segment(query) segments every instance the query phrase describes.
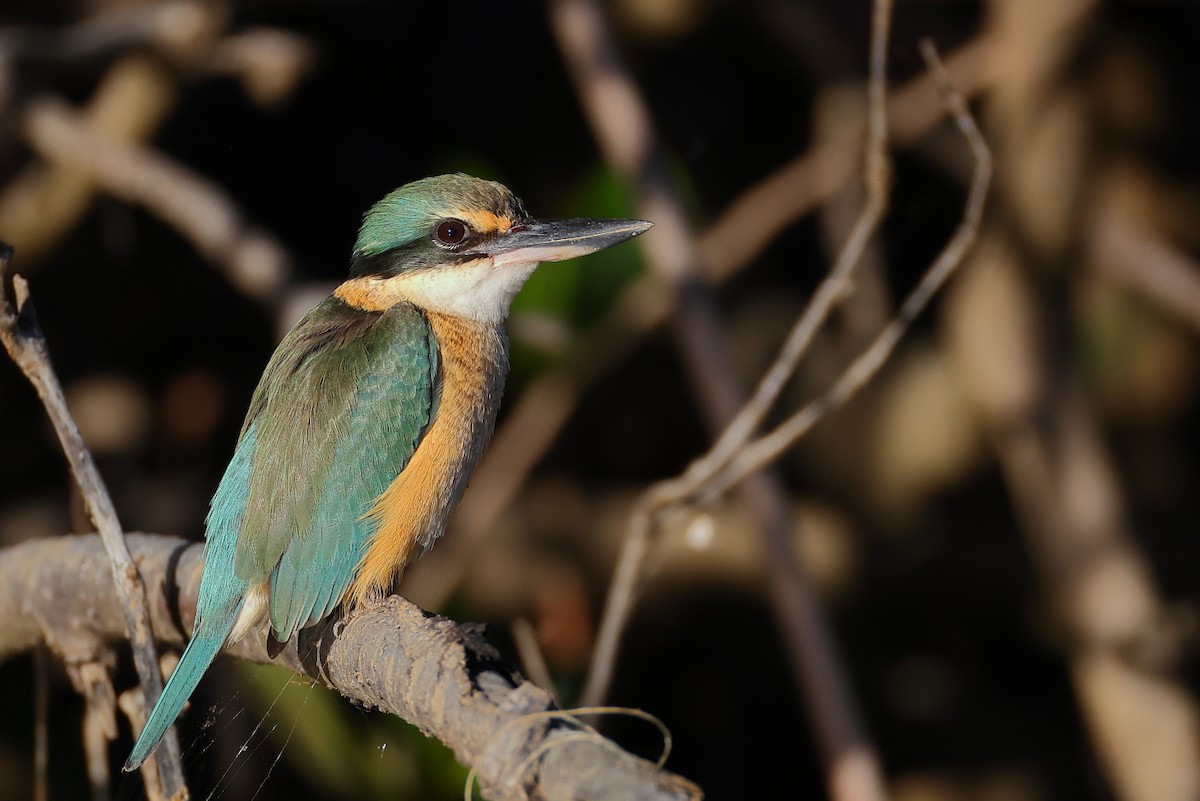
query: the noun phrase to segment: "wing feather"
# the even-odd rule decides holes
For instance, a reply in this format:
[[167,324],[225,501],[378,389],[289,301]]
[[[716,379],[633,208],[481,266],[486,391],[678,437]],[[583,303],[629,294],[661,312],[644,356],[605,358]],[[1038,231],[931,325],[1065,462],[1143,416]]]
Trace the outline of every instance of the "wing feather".
[[426,318],[412,306],[401,305],[382,313],[356,312],[351,318],[334,298],[315,308],[282,342],[256,393],[246,427],[257,438],[245,511],[238,535],[234,558],[236,575],[252,582],[270,582],[270,619],[277,640],[285,641],[300,627],[323,618],[339,602],[354,574],[374,525],[364,518],[376,499],[407,464],[433,418],[439,367],[437,346]]

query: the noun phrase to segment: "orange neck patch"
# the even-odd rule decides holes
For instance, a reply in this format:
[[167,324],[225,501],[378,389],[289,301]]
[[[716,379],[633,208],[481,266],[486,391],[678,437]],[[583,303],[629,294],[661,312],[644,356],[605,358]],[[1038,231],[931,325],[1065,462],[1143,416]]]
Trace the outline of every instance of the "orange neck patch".
[[387,593],[409,562],[441,534],[491,433],[502,385],[506,355],[503,336],[496,328],[449,315],[429,314],[428,318],[440,346],[442,379],[441,400],[437,414],[407,465],[378,498],[366,517],[376,522],[376,528],[344,600],[352,606]]
[[395,299],[379,285],[380,282],[362,278],[355,278],[347,281],[338,286],[333,294],[352,307],[369,311],[385,311],[395,303]]

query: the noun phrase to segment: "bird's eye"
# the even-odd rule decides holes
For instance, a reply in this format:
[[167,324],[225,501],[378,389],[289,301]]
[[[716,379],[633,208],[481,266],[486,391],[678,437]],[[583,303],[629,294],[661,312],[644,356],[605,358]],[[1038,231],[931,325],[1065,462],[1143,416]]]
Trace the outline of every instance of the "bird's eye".
[[453,245],[462,242],[466,235],[468,230],[466,224],[458,220],[449,219],[440,222],[436,229],[435,233],[439,242],[446,245]]

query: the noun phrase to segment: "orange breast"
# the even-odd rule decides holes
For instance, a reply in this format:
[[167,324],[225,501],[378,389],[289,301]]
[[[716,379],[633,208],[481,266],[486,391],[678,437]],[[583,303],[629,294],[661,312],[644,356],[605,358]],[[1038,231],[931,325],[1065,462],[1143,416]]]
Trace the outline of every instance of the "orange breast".
[[406,467],[379,497],[366,517],[377,525],[345,600],[352,605],[388,592],[407,564],[439,536],[466,486],[467,479],[492,432],[507,363],[507,350],[502,328],[449,315],[431,314],[427,315],[439,346],[441,362],[441,397],[436,416]]

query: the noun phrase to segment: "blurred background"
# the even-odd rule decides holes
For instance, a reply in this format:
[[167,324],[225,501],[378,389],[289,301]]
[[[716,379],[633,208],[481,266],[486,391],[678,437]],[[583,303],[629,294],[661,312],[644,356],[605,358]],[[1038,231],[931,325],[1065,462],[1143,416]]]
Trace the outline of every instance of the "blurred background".
[[[917,40],[933,38],[995,152],[997,172],[978,246],[873,383],[777,465],[791,522],[791,551],[819,595],[851,695],[896,801],[1176,800],[1200,798],[1197,699],[1198,505],[1197,332],[1200,327],[1200,118],[1194,98],[1200,4],[1176,2],[898,0],[889,59],[895,178],[888,219],[864,255],[854,286],[783,395],[776,421],[826,389],[892,316],[959,222],[972,163],[924,77]],[[16,246],[15,270],[28,278],[56,367],[127,529],[200,537],[207,502],[232,450],[251,391],[281,333],[343,278],[361,213],[393,187],[425,175],[461,170],[506,182],[538,217],[638,215],[637,190],[603,159],[565,65],[552,3],[515,2],[3,0],[0,4],[0,237]],[[539,271],[513,307],[513,366],[496,440],[446,538],[405,579],[405,595],[459,621],[487,621],[490,640],[519,665],[518,643],[535,642],[562,703],[577,700],[624,527],[640,490],[678,473],[712,441],[677,328],[628,313],[675,297],[638,244]],[[870,10],[868,0],[608,0],[600,4],[660,136],[663,166],[697,234],[698,263],[740,382],[754,383],[832,262],[857,212]],[[814,728],[754,514],[737,494],[671,519],[625,635],[609,700],[658,715],[675,736],[669,768],[696,781],[712,799],[829,797],[819,730]],[[398,721],[364,712],[268,669],[224,661],[209,674],[181,731],[194,797],[459,799],[466,774],[445,748]],[[0,545],[91,530],[35,393],[6,359],[0,366]],[[33,657],[0,664],[0,799],[31,797]],[[52,659],[50,798],[75,799],[90,794],[79,732],[83,703]],[[656,757],[658,734],[638,721],[609,721],[604,730],[636,753]],[[143,798],[139,778],[115,774],[112,798]],[[118,690],[135,682],[125,654],[115,667]],[[126,731],[110,748],[114,771],[130,745]]]

